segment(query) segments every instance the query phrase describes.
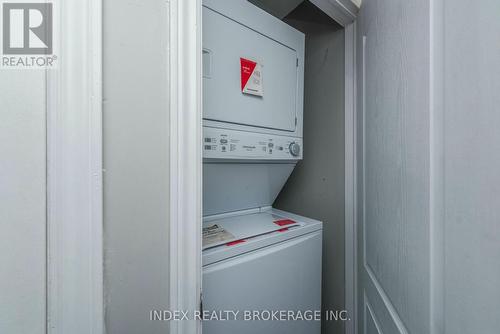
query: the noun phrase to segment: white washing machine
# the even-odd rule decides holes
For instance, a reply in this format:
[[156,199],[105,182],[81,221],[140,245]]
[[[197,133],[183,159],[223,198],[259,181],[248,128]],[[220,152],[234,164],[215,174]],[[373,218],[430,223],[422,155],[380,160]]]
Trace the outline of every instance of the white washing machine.
[[[317,320],[308,321],[297,318],[297,314],[319,311],[321,306],[321,266],[322,222],[273,209],[273,203],[297,164],[303,157],[302,123],[303,119],[304,51],[305,39],[303,34],[245,0],[203,0],[203,164],[203,308],[207,311],[237,311],[240,317],[235,321],[204,321],[203,334],[255,333],[266,334],[319,334],[321,325]],[[256,312],[260,317],[262,311],[285,312],[299,312],[285,321],[266,320],[253,317],[245,319],[245,312]]]
[[227,240],[210,240],[219,245],[214,247],[207,245],[203,253],[203,298],[204,310],[211,312],[230,311],[237,312],[237,316],[228,321],[212,320],[203,322],[203,333],[214,334],[236,333],[241,334],[309,334],[320,333],[321,322],[311,316],[316,312],[321,312],[321,266],[322,224],[314,220],[270,208],[232,216],[230,215],[209,219],[204,222],[204,229],[211,231],[223,231]]

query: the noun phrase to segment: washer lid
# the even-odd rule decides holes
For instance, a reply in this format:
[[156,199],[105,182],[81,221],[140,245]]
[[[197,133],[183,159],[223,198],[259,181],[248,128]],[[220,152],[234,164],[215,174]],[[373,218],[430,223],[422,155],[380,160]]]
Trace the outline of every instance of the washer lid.
[[203,225],[203,249],[210,248],[225,244],[230,245],[236,244],[242,242],[247,239],[266,234],[287,228],[301,225],[300,222],[272,213],[272,211],[242,215],[207,221]]
[[216,242],[209,246],[205,246],[203,252],[203,266],[205,266],[237,256],[245,254],[253,251],[312,233],[316,233],[322,231],[322,222],[283,211],[270,208],[266,208],[259,212],[259,208],[238,213],[225,214],[224,217],[218,216],[206,217],[203,227],[218,225],[233,236],[226,241]]

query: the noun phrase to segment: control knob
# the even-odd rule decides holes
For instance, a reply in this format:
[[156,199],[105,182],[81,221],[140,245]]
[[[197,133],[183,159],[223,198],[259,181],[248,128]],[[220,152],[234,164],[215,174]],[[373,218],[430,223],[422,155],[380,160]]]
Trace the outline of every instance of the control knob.
[[290,144],[289,149],[290,152],[292,156],[296,157],[300,155],[300,149],[301,151],[300,145],[294,142]]

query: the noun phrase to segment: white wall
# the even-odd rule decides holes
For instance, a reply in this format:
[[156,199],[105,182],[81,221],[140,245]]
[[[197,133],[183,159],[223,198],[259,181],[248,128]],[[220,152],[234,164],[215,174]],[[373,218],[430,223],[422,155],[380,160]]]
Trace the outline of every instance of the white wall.
[[[344,105],[345,89],[344,85],[345,73],[345,33],[343,29],[313,5],[304,2],[284,20],[306,34],[305,81],[304,125],[304,160],[299,163],[274,203],[276,208],[292,212],[323,221],[323,247],[322,306],[323,310],[345,310],[345,266],[344,261],[345,183],[344,156],[345,138]],[[340,321],[322,321],[322,334],[344,333],[344,323]]]
[[446,62],[444,68],[444,126],[441,131],[444,135],[444,224],[443,229],[444,279],[444,316],[443,325],[447,334],[475,333],[498,333],[500,326],[500,180],[500,44],[497,39],[500,34],[500,1],[488,0],[477,2],[459,0],[445,3],[444,18],[444,53]]
[[149,322],[149,313],[151,309],[168,310],[169,266],[169,159],[168,54],[168,1],[158,0],[138,0],[134,1],[104,0],[104,104],[103,108],[104,134],[104,197],[106,328],[108,334],[133,334],[137,333],[164,334],[168,331],[168,322]]
[[19,70],[0,70],[0,286],[0,333],[24,333],[37,334],[45,333],[46,243],[46,130],[45,89],[45,75],[43,71]]

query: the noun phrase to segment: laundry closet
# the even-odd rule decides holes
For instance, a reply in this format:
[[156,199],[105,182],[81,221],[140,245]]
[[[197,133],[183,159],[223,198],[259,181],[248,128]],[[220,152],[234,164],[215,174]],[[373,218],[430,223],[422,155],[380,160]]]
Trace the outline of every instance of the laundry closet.
[[[202,259],[203,309],[213,311],[231,310],[240,312],[238,321],[204,321],[203,332],[208,334],[243,333],[317,333],[329,331],[343,331],[343,321],[319,321],[326,310],[341,310],[345,309],[345,96],[346,69],[345,60],[345,32],[342,25],[358,8],[349,2],[351,13],[326,1],[290,1],[286,3],[259,0],[249,1],[203,0],[203,214]],[[317,319],[306,321],[266,321],[264,313],[242,313],[261,310],[295,312],[299,318],[314,311]]]
[[[497,333],[499,326],[499,266],[493,254],[499,254],[498,204],[500,179],[499,134],[500,47],[498,43],[500,2],[364,0],[359,13],[350,0],[228,0],[128,1],[112,0],[103,2],[103,196],[105,323],[107,333],[214,333],[330,333],[476,333]],[[151,310],[198,310],[203,309],[287,309],[320,308],[324,311],[347,309],[350,321],[331,321],[279,324],[270,330],[268,322],[166,322],[149,320]]]

